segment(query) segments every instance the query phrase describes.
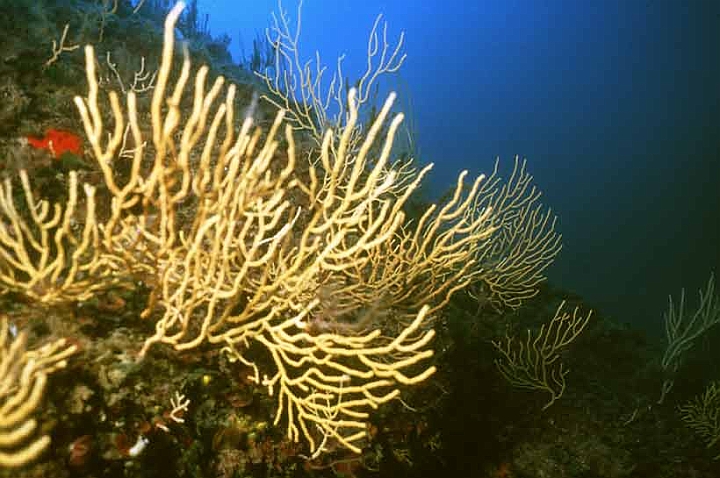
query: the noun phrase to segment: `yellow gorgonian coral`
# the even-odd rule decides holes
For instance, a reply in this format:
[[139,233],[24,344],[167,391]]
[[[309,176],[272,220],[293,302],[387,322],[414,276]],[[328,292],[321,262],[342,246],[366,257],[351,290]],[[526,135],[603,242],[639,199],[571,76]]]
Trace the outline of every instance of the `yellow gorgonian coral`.
[[77,351],[77,346],[69,344],[65,339],[59,339],[36,349],[26,348],[27,337],[24,332],[13,334],[7,318],[0,315],[0,467],[19,467],[37,458],[49,445],[50,437],[38,430],[38,423],[33,417],[41,403],[49,375],[56,370],[66,367],[66,359]]

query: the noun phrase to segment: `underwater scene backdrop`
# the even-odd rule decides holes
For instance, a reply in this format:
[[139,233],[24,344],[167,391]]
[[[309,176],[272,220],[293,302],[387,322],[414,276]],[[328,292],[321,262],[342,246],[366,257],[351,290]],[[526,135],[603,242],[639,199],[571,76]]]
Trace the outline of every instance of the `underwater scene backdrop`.
[[320,1],[0,0],[0,450],[0,476],[395,477],[720,477],[720,296],[714,281],[720,258],[720,6],[715,2],[608,2]]

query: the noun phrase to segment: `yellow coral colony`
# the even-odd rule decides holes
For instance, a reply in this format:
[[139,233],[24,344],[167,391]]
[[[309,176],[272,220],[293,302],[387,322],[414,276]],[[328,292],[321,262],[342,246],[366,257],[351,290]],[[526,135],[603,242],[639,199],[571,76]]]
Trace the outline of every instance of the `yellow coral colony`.
[[[128,91],[123,102],[115,91],[100,99],[93,47],[85,47],[88,96],[75,98],[96,164],[102,172],[104,187],[80,186],[76,171],[69,174],[67,203],[59,205],[35,198],[26,172],[19,173],[26,212],[15,206],[11,181],[5,181],[0,190],[0,288],[21,293],[46,305],[87,299],[103,289],[142,282],[151,292],[143,316],[155,321],[155,333],[146,340],[138,354],[143,357],[155,344],[166,344],[181,352],[209,342],[252,369],[252,379],[277,397],[276,425],[284,419],[289,438],[307,441],[314,457],[324,451],[328,439],[359,452],[369,411],[399,395],[400,386],[421,383],[436,371],[430,364],[433,317],[459,289],[478,283],[482,297],[513,308],[535,293],[543,271],[561,248],[552,213],[543,211],[530,177],[517,159],[510,181],[503,187],[496,169],[487,182],[482,175],[466,186],[466,172],[461,173],[449,202],[431,206],[413,222],[405,218],[406,204],[431,166],[418,171],[390,161],[394,138],[404,116],[391,114],[395,94],[389,96],[370,125],[360,125],[358,114],[362,100],[354,89],[348,90],[343,120],[318,137],[309,157],[297,153],[292,125],[280,110],[266,135],[248,118],[234,119],[235,87],[219,77],[207,88],[208,67],[202,66],[193,75],[186,50],[179,71],[173,72],[174,26],[184,6],[179,2],[166,18],[162,56],[148,112],[139,112],[136,92]],[[14,463],[28,462],[48,444],[43,438],[22,449],[22,437],[9,443],[23,451]],[[189,109],[181,107],[188,82],[193,82]],[[247,353],[251,343],[266,351],[263,359]],[[37,375],[32,394],[41,393],[45,375]],[[5,405],[15,403],[10,395],[24,389],[6,388]],[[33,423],[26,413],[6,423]],[[106,132],[107,115],[114,124]],[[551,387],[552,399],[560,395]]]
[[32,416],[40,405],[49,374],[66,366],[66,359],[78,350],[76,346],[68,344],[65,339],[60,339],[34,350],[26,350],[26,336],[22,332],[13,337],[7,318],[0,315],[0,467],[19,467],[33,460],[45,450],[51,441],[48,435],[38,436],[38,424]]
[[[102,260],[118,275],[140,277],[153,289],[144,315],[156,321],[156,330],[140,350],[140,356],[160,342],[184,351],[209,341],[255,370],[252,378],[277,397],[276,425],[285,416],[288,437],[307,440],[313,455],[321,454],[328,439],[359,453],[369,410],[399,395],[399,386],[420,383],[436,370],[428,364],[432,313],[483,271],[475,261],[492,236],[491,208],[473,209],[483,176],[477,178],[468,189],[461,174],[452,199],[441,207],[432,207],[413,225],[405,219],[403,208],[429,167],[409,177],[394,171],[389,161],[394,137],[403,115],[391,116],[393,93],[358,141],[358,104],[355,91],[350,89],[345,127],[337,133],[326,131],[316,159],[298,165],[293,132],[280,111],[265,138],[247,117],[236,133],[233,84],[226,88],[224,100],[219,100],[224,81],[221,76],[206,90],[207,67],[201,67],[194,76],[192,107],[186,116],[180,105],[191,71],[187,51],[179,74],[171,86],[175,23],[184,5],[177,3],[166,19],[163,50],[150,110],[152,137],[147,139],[134,92],[127,92],[125,114],[117,93],[108,94],[114,125],[109,135],[104,130],[93,47],[85,47],[89,95],[75,99],[96,160],[112,199],[109,217],[97,227]],[[268,359],[259,364],[243,354],[251,342],[265,347]],[[113,164],[130,155],[130,164],[118,169]],[[271,362],[272,370],[260,369]]]
[[[29,217],[24,217],[13,202],[13,185],[8,177],[0,187],[0,285],[4,290],[21,293],[32,299],[48,305],[91,298],[97,291],[118,283],[121,279],[115,275],[108,262],[109,257],[103,257],[98,246],[98,228],[95,215],[95,189],[87,184],[83,189],[84,195],[79,197],[77,173],[73,171],[69,175],[68,199],[64,208],[57,204],[50,205],[47,201],[35,199],[26,170],[19,174]],[[82,227],[72,227],[80,223]]]

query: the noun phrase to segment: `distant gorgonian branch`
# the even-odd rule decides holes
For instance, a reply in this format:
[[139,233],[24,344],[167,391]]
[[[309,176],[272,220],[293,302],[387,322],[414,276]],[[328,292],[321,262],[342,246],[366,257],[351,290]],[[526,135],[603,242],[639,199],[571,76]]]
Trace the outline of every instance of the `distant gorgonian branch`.
[[506,180],[499,174],[499,159],[495,163],[494,171],[483,184],[473,208],[480,213],[489,208],[493,211],[492,223],[495,231],[489,248],[477,250],[482,256],[477,257],[477,263],[483,270],[473,288],[472,295],[481,302],[489,301],[493,305],[517,309],[524,301],[538,294],[538,287],[546,278],[544,272],[552,263],[562,247],[562,236],[556,230],[556,215],[540,201],[541,193],[533,183],[533,177],[526,171],[526,161],[516,156],[511,174]]
[[[701,395],[683,405],[679,408],[683,422],[706,442],[707,448],[716,447],[720,440],[720,382],[712,382]],[[720,459],[720,453],[713,458],[716,460]]]
[[592,316],[592,310],[586,315],[580,315],[578,306],[570,313],[563,311],[565,300],[558,307],[550,322],[542,325],[536,333],[528,330],[525,340],[506,335],[505,341],[499,340],[491,342],[501,355],[495,362],[498,369],[505,379],[512,385],[519,388],[546,391],[549,395],[549,401],[544,405],[543,410],[549,407],[562,396],[566,387],[566,376],[569,372],[561,360],[561,352],[581,334]]
[[[335,70],[325,84],[327,68],[321,61],[319,52],[316,52],[314,60],[303,60],[298,42],[301,30],[301,18],[302,0],[300,0],[297,7],[296,24],[293,29],[289,16],[279,1],[277,14],[273,14],[273,24],[266,32],[268,40],[275,49],[275,63],[273,68],[256,73],[265,83],[271,94],[262,97],[280,109],[287,110],[286,120],[295,128],[308,131],[319,145],[322,140],[324,131],[331,126],[339,133],[348,113],[347,91],[350,87],[343,84],[345,80],[342,66],[344,55],[338,58]],[[356,90],[356,101],[360,109],[369,102],[372,89],[380,76],[398,71],[407,56],[403,51],[404,32],[400,33],[396,44],[392,46],[387,37],[387,22],[382,22],[382,15],[378,15],[370,31],[367,47],[367,68],[353,86]],[[334,108],[334,114],[329,113]]]
[[664,322],[667,345],[662,360],[661,365],[665,375],[660,397],[657,403],[661,404],[674,385],[675,377],[687,353],[693,346],[696,340],[716,324],[720,322],[720,298],[715,292],[714,274],[711,274],[705,289],[699,290],[699,305],[693,314],[686,314],[685,297],[685,289],[681,290],[679,304],[675,305],[672,296],[669,296],[668,308],[664,315]]

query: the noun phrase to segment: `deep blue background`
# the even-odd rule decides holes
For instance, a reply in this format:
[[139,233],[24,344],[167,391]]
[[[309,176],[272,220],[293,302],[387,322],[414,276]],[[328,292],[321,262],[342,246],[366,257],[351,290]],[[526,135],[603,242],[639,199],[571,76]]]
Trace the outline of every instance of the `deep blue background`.
[[[685,286],[694,292],[720,264],[720,1],[559,0],[549,1],[475,0],[390,1],[306,0],[303,7],[302,45],[306,59],[319,49],[325,62],[332,67],[338,54],[346,52],[345,73],[356,78],[364,69],[366,36],[377,13],[384,12],[392,39],[404,29],[408,56],[399,82],[390,78],[388,85],[413,100],[410,113],[416,118],[421,161],[437,163],[430,182],[435,193],[449,187],[462,168],[476,173],[489,172],[497,155],[509,167],[514,154],[525,156],[547,203],[558,215],[565,246],[549,276],[557,284],[577,292],[617,320],[659,330],[667,296]],[[247,50],[255,34],[269,24],[269,12],[278,8],[275,0],[200,0],[200,10],[209,13],[211,32],[233,36],[233,54],[239,53],[238,32]],[[284,5],[294,20],[296,1],[286,1]]]

